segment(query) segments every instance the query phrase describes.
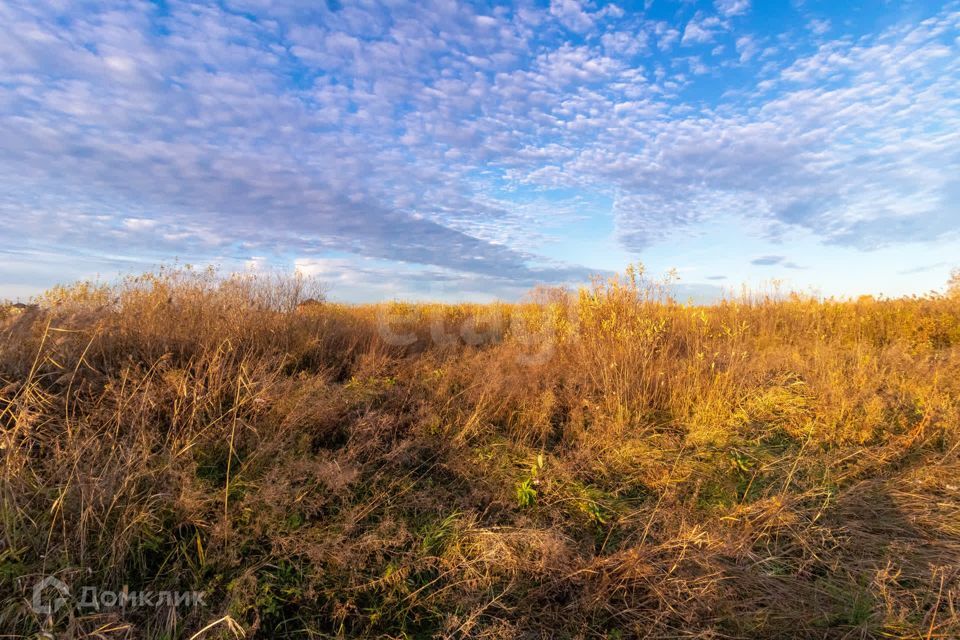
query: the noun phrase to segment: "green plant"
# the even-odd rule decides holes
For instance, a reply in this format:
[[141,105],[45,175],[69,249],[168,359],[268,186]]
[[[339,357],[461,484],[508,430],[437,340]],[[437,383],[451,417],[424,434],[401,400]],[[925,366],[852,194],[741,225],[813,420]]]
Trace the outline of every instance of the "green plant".
[[518,481],[515,487],[515,494],[518,506],[522,508],[533,506],[535,504],[538,493],[535,488],[539,483],[538,475],[545,465],[545,459],[542,453],[537,455],[536,459],[529,469],[528,476]]

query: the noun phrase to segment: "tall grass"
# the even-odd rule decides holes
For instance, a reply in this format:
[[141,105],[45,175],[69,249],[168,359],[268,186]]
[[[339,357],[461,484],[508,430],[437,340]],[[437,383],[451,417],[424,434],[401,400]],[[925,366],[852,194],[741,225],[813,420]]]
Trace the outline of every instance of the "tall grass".
[[[37,310],[0,316],[0,631],[18,637],[48,632],[66,637],[133,638],[252,637],[957,638],[960,626],[960,299],[948,297],[823,302],[798,296],[748,295],[708,307],[680,304],[638,270],[575,292],[542,289],[518,304],[462,305],[388,303],[380,305],[299,304],[316,293],[303,281],[176,270],[134,278],[113,286],[77,285],[48,291]],[[205,605],[90,609],[75,601],[83,586],[116,591],[203,591]],[[32,585],[49,574],[71,586],[72,598],[50,615],[31,606]]]

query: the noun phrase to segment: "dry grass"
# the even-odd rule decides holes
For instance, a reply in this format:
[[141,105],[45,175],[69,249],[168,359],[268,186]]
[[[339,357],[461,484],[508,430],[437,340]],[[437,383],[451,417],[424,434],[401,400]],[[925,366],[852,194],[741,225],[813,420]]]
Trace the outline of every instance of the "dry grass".
[[[544,289],[517,305],[299,305],[311,293],[303,282],[176,271],[135,278],[112,288],[83,285],[49,291],[38,309],[0,315],[0,632],[21,638],[47,630],[64,637],[133,638],[337,637],[616,638],[958,638],[960,630],[960,305],[956,297],[841,302],[759,296],[703,308],[677,304],[636,271],[570,295]],[[44,575],[105,589],[205,591],[206,606],[91,610],[70,603],[48,617],[31,609],[31,586]]]

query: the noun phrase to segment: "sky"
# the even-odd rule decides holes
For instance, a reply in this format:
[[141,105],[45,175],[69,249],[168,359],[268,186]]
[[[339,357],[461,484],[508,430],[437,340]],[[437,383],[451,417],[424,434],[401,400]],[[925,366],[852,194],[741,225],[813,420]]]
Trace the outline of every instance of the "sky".
[[0,1],[0,298],[27,298],[56,283],[142,271],[172,262],[217,266],[226,271],[298,270],[325,283],[336,300],[514,298],[538,284],[575,285],[641,261],[654,276],[676,268],[679,294],[701,300],[779,280],[787,288],[828,296],[921,294],[943,288],[952,267],[960,266],[960,1],[656,0],[611,3],[569,0],[486,4],[448,0],[224,0],[214,3],[58,0]]

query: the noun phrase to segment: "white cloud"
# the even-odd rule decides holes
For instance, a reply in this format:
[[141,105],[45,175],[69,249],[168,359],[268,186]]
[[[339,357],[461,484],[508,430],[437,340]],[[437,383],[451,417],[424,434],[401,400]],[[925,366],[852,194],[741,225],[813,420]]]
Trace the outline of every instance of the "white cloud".
[[147,231],[156,227],[157,221],[144,218],[124,218],[123,223],[124,227],[133,231]]
[[831,29],[832,25],[830,20],[824,19],[812,19],[808,24],[808,28],[817,35],[823,35]]
[[760,49],[756,41],[752,36],[747,35],[737,38],[736,43],[736,50],[739,55],[739,59],[740,63],[745,63],[752,59]]
[[551,0],[550,5],[550,13],[555,17],[566,27],[572,31],[583,33],[590,31],[594,25],[594,17],[583,8],[583,3],[578,0]]
[[749,11],[751,4],[750,0],[715,0],[715,5],[718,12],[727,17],[737,16],[745,13]]
[[684,45],[709,43],[713,41],[722,26],[722,22],[715,16],[707,16],[699,12],[694,18],[689,21],[685,28],[681,42]]

